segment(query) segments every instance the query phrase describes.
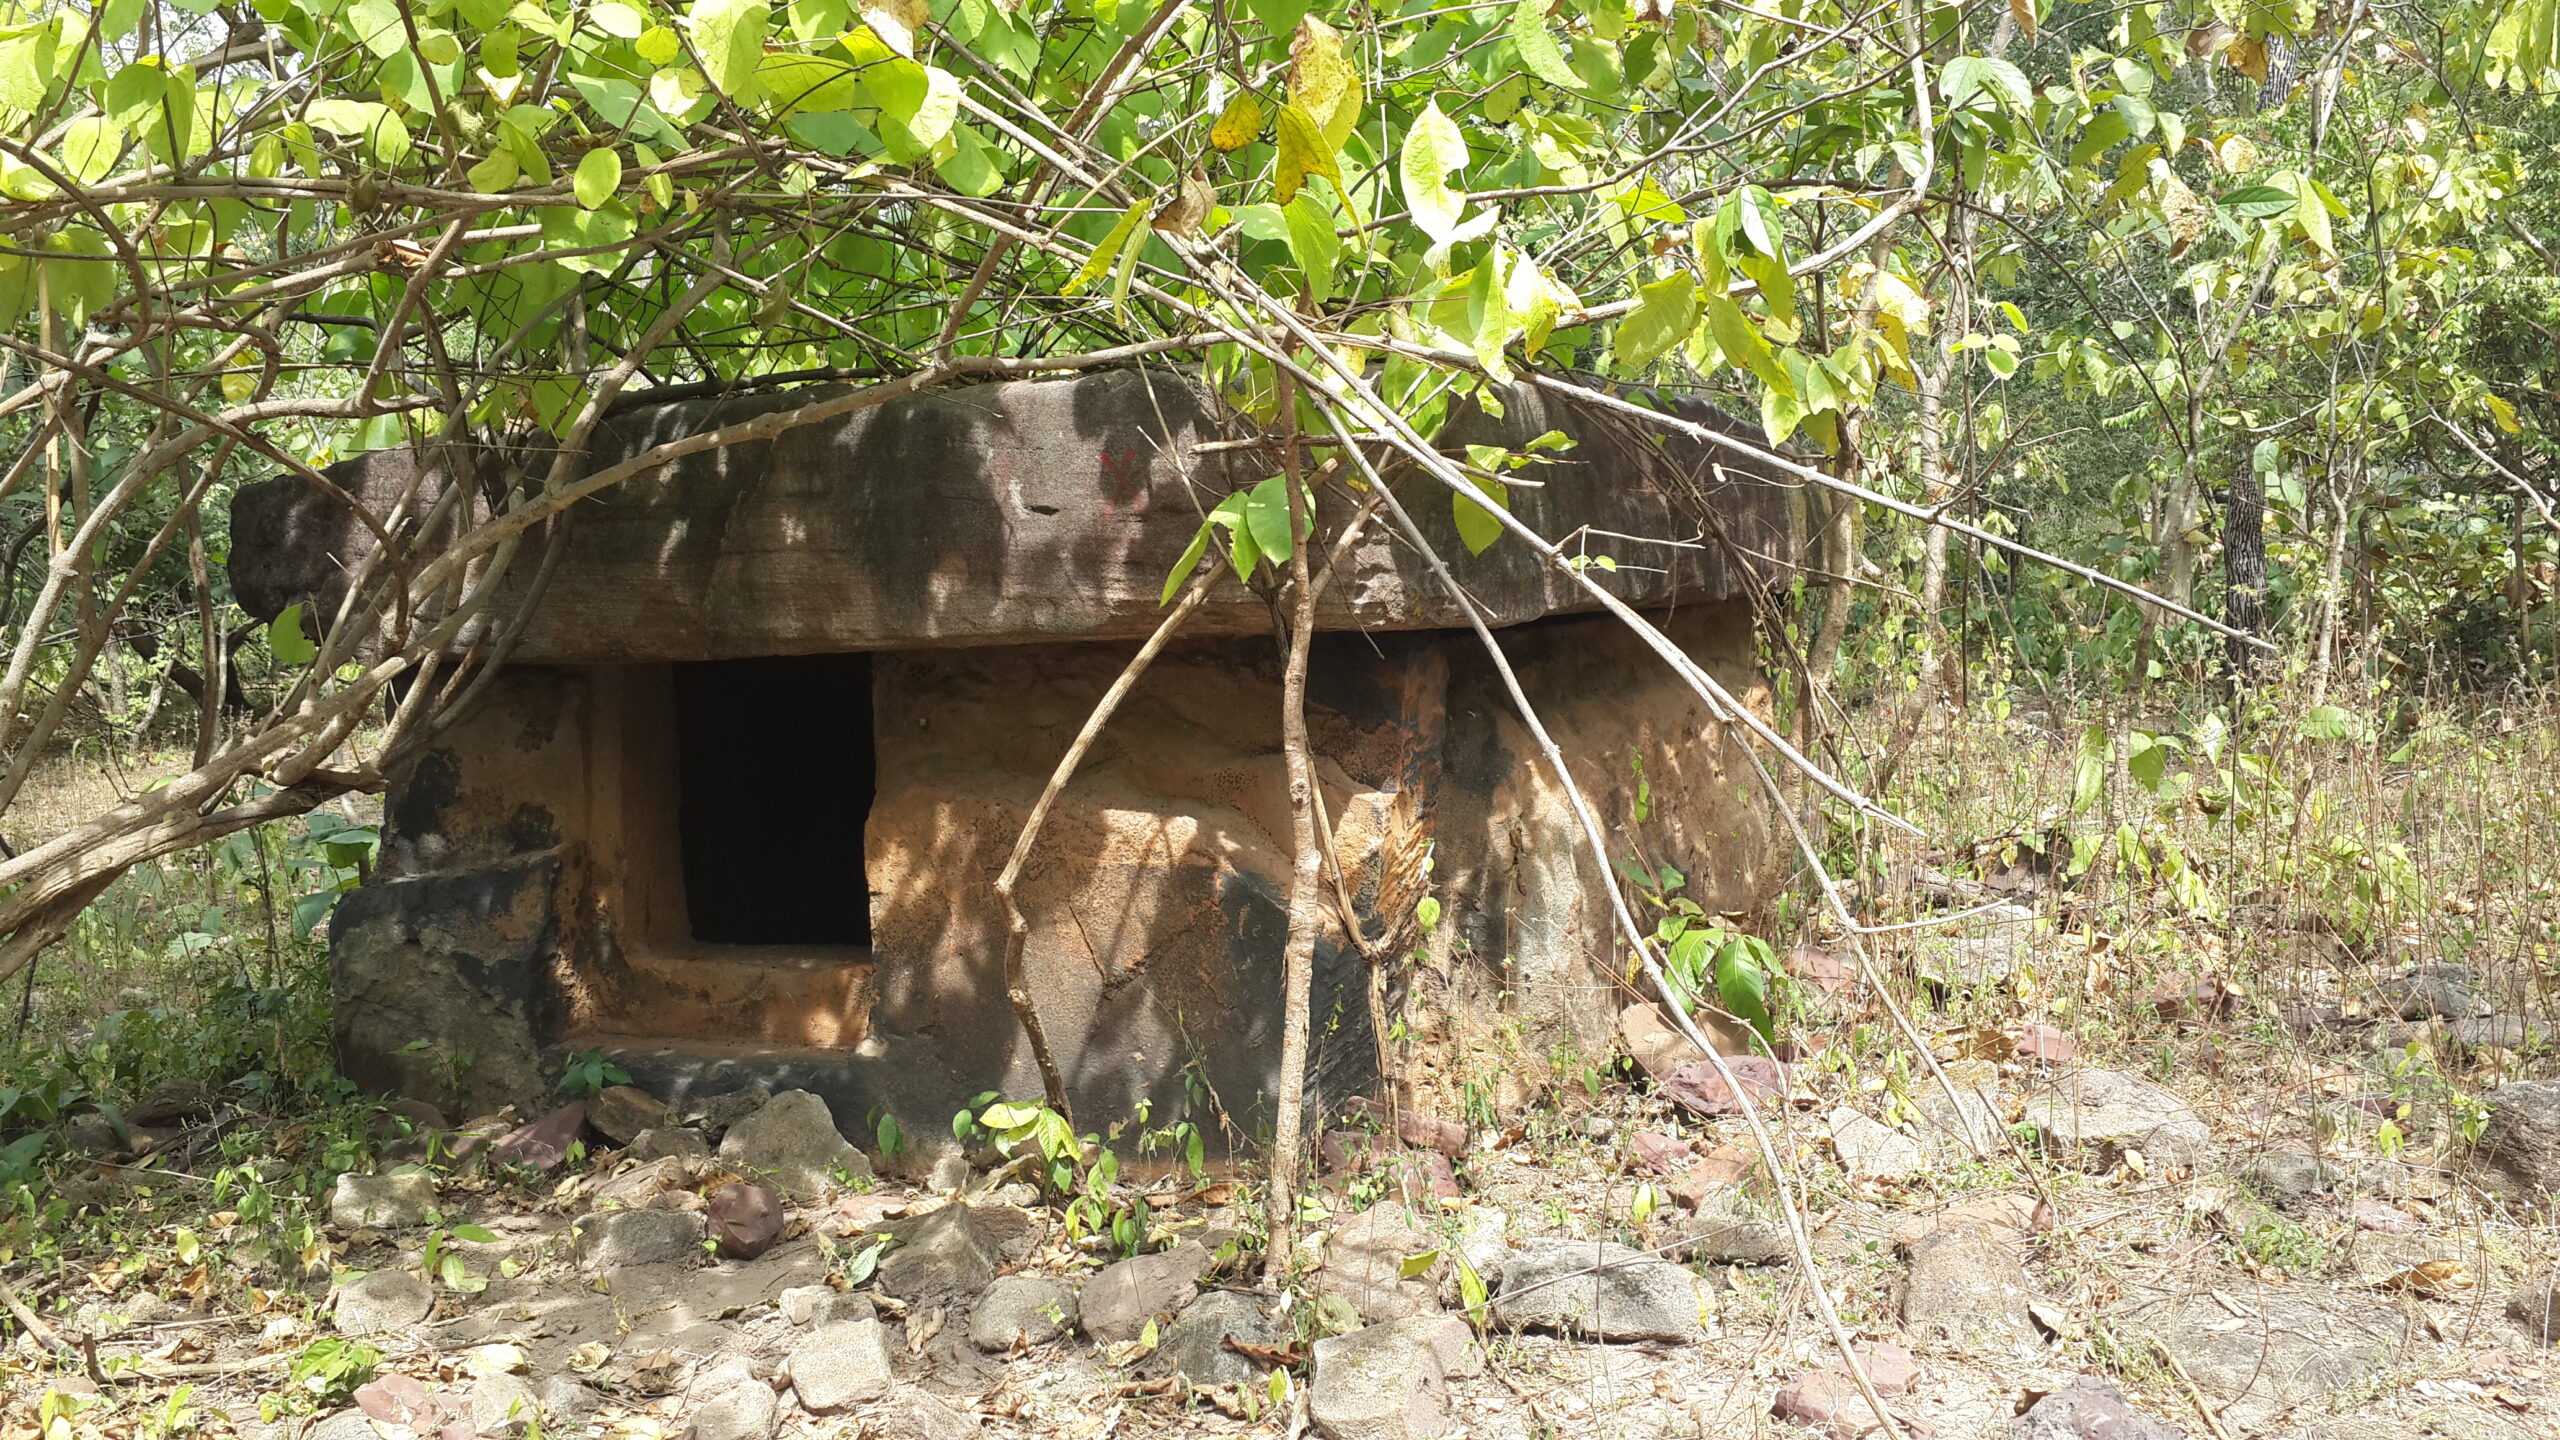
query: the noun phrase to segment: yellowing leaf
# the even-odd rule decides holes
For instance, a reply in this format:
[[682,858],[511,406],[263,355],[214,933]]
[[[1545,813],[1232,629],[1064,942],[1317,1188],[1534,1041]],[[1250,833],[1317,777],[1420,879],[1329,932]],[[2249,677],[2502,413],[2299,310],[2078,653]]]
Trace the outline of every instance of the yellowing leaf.
[[1568,62],[1557,40],[1545,23],[1546,0],[1517,0],[1509,24],[1509,33],[1519,53],[1522,64],[1536,78],[1561,88],[1577,90],[1583,88],[1583,81]]
[[593,210],[610,200],[619,188],[623,167],[618,152],[609,145],[589,151],[579,164],[573,178],[573,192],[582,208]]
[[1302,109],[1325,140],[1328,154],[1339,149],[1356,124],[1361,104],[1361,83],[1356,71],[1344,55],[1340,33],[1311,15],[1302,18],[1292,41],[1289,103]]
[[2509,402],[2494,394],[2483,394],[2483,401],[2499,429],[2510,435],[2519,434],[2521,429],[2518,415]]
[[1469,154],[1466,139],[1456,122],[1440,111],[1434,98],[1408,128],[1399,162],[1402,190],[1416,226],[1440,245],[1447,245],[1456,231],[1466,202],[1465,192],[1448,184],[1447,173],[1454,169],[1463,169]]
[[1120,251],[1147,216],[1148,203],[1142,200],[1131,205],[1096,247],[1085,263],[1061,289],[1061,294],[1071,296],[1079,293],[1110,271]]
[[125,140],[124,128],[105,116],[88,116],[71,121],[65,128],[60,150],[63,166],[76,179],[85,184],[95,183],[108,175],[121,155]]
[[1304,108],[1294,102],[1283,107],[1278,118],[1278,154],[1275,181],[1275,200],[1283,206],[1291,202],[1309,175],[1322,175],[1341,185],[1333,151],[1324,140],[1320,127]]
[[1712,334],[1724,357],[1758,377],[1772,392],[1792,394],[1792,381],[1766,340],[1734,301],[1722,296],[1708,297],[1706,308]]
[[1240,90],[1227,104],[1212,128],[1211,143],[1220,153],[1231,153],[1250,143],[1261,130],[1264,118],[1259,100],[1249,91]]
[[861,0],[858,11],[864,21],[890,50],[903,57],[913,57],[914,38],[930,18],[928,0]]

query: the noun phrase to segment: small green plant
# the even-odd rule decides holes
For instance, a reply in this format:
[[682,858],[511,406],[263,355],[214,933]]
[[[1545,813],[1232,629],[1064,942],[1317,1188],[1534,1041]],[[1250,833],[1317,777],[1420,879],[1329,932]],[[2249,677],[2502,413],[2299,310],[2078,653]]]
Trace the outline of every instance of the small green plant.
[[439,1283],[459,1293],[477,1293],[487,1288],[487,1278],[469,1274],[462,1254],[453,1247],[456,1240],[477,1244],[495,1243],[498,1237],[483,1227],[468,1223],[438,1228],[431,1232],[422,1250],[419,1273],[431,1284]]
[[2241,1254],[2262,1268],[2289,1274],[2307,1274],[2323,1266],[2329,1258],[2329,1246],[2304,1226],[2277,1215],[2262,1213],[2244,1222],[2232,1241]]
[[287,1406],[295,1413],[310,1413],[346,1404],[356,1389],[373,1378],[381,1352],[358,1341],[339,1337],[323,1337],[306,1346],[290,1365],[282,1391],[268,1396],[261,1403],[262,1418],[271,1424]]
[[556,1088],[561,1093],[573,1096],[592,1096],[611,1086],[628,1084],[631,1077],[626,1071],[608,1061],[601,1050],[592,1049],[572,1054],[568,1057]]

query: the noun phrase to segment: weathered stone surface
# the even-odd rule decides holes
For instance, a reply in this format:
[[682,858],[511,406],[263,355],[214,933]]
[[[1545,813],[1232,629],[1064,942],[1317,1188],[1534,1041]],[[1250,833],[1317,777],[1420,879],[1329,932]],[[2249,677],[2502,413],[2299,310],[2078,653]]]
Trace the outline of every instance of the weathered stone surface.
[[1371,1324],[1439,1310],[1435,1270],[1407,1279],[1400,1274],[1408,1258],[1442,1248],[1442,1236],[1403,1204],[1391,1202],[1374,1206],[1335,1227],[1326,1237],[1323,1267],[1317,1277],[1318,1292],[1339,1296]]
[[2188,1430],[2136,1411],[2114,1386],[2093,1376],[2080,1376],[2058,1391],[2044,1397],[2009,1425],[2010,1440],[2187,1440]]
[[598,1392],[574,1373],[560,1372],[537,1381],[536,1390],[544,1414],[555,1427],[575,1428],[598,1408],[602,1399]]
[[2122,1072],[2090,1068],[2066,1073],[2029,1097],[2023,1117],[2055,1152],[2077,1156],[2097,1169],[2115,1167],[2126,1148],[2138,1148],[2150,1164],[2195,1164],[2203,1158],[2210,1143],[2210,1130],[2179,1097],[2162,1087]]
[[679,1118],[685,1126],[698,1129],[709,1141],[718,1142],[734,1126],[760,1111],[774,1096],[768,1087],[750,1086],[745,1088],[717,1092],[701,1096],[682,1108]]
[[1691,1220],[1679,1226],[1685,1240],[1675,1253],[1680,1260],[1728,1264],[1763,1265],[1782,1263],[1793,1258],[1793,1244],[1783,1224],[1730,1189],[1703,1198]]
[[940,1398],[915,1390],[906,1390],[872,1417],[866,1434],[874,1440],[965,1440],[982,1432],[977,1419]]
[[331,1224],[346,1230],[368,1225],[389,1228],[401,1228],[427,1224],[438,1206],[438,1189],[432,1177],[416,1171],[383,1175],[340,1174],[330,1200]]
[[1550,1330],[1604,1340],[1655,1340],[1687,1344],[1703,1337],[1696,1278],[1676,1264],[1614,1243],[1544,1238],[1524,1242],[1503,1265],[1501,1289],[1493,1305],[1494,1318],[1502,1325]]
[[1108,1343],[1137,1339],[1150,1319],[1179,1312],[1193,1298],[1198,1281],[1209,1270],[1212,1256],[1199,1242],[1186,1240],[1172,1249],[1119,1261],[1103,1269],[1085,1284],[1080,1294],[1081,1328],[1094,1339]]
[[823,1325],[792,1349],[784,1367],[802,1406],[814,1413],[827,1414],[889,1395],[896,1385],[886,1331],[880,1321],[874,1319]]
[[1037,1275],[1018,1274],[998,1278],[974,1304],[970,1321],[970,1340],[981,1350],[996,1353],[1010,1351],[1016,1344],[1039,1345],[1056,1339],[1076,1326],[1080,1312],[1077,1289],[1061,1281]]
[[477,1377],[467,1388],[465,1399],[476,1434],[484,1437],[515,1436],[523,1434],[529,1424],[539,1418],[541,1408],[536,1390],[525,1377],[510,1372]]
[[786,1322],[798,1326],[821,1325],[875,1318],[877,1307],[868,1292],[840,1292],[826,1285],[787,1287],[777,1298],[777,1306]]
[[2512,1295],[2505,1312],[2536,1341],[2547,1344],[2560,1343],[2560,1270],[2553,1270],[2529,1280]]
[[339,1289],[333,1323],[341,1335],[364,1336],[400,1331],[425,1319],[433,1303],[433,1291],[426,1281],[406,1270],[376,1270]]
[[[1703,1060],[1677,1067],[1659,1079],[1663,1093],[1693,1112],[1710,1117],[1740,1113],[1742,1105],[1713,1064]],[[1784,1081],[1776,1064],[1764,1056],[1736,1054],[1724,1056],[1725,1067],[1740,1085],[1745,1098],[1763,1105],[1783,1092]]]
[[2278,1146],[2251,1158],[2243,1168],[2243,1177],[2271,1203],[2288,1208],[2297,1208],[2333,1188],[2340,1177],[2338,1172],[2304,1147]]
[[998,1246],[971,1206],[956,1202],[883,1228],[900,1241],[879,1267],[875,1287],[885,1294],[917,1306],[969,1302],[989,1287],[1002,1258]]
[[2376,1307],[2358,1297],[2333,1297],[2298,1288],[2249,1287],[2238,1294],[2253,1315],[2239,1323],[2215,1299],[2203,1294],[2134,1292],[2105,1313],[2104,1322],[2118,1334],[2151,1334],[2165,1341],[2235,1434],[2256,1433],[2275,1415],[2305,1410],[2333,1393],[2361,1388],[2400,1363],[2409,1328],[2400,1310]]
[[2407,973],[2380,982],[2368,1000],[2369,1013],[2395,1015],[2404,1020],[2442,1019],[2461,1020],[2487,1015],[2490,1006],[2474,992],[2474,979],[2468,967],[2457,963],[2435,963],[2416,966]]
[[1423,1326],[1436,1332],[1443,1322],[1438,1317],[1418,1317],[1364,1328],[1316,1342],[1312,1349],[1312,1386],[1309,1414],[1319,1434],[1330,1440],[1436,1440],[1450,1429],[1446,1372],[1439,1351],[1423,1337]]
[[1252,1383],[1267,1369],[1226,1346],[1228,1336],[1249,1344],[1270,1345],[1279,1335],[1263,1305],[1250,1296],[1230,1291],[1211,1291],[1187,1307],[1163,1332],[1154,1366],[1181,1374],[1196,1386]]
[[644,1131],[675,1126],[676,1121],[672,1109],[656,1097],[629,1085],[617,1085],[602,1090],[587,1102],[586,1122],[603,1136],[617,1144],[627,1145]]
[[379,1440],[379,1435],[370,1419],[361,1410],[349,1409],[318,1420],[305,1433],[305,1440]]
[[574,1221],[579,1266],[590,1271],[602,1271],[626,1266],[701,1261],[705,1231],[703,1218],[695,1213],[649,1208],[590,1213]]
[[1832,1111],[1827,1122],[1836,1156],[1851,1180],[1904,1182],[1926,1167],[1930,1160],[1930,1149],[1920,1138],[1889,1128],[1853,1109],[1842,1106]]
[[[1179,371],[1123,369],[1058,380],[1010,381],[934,390],[787,430],[774,439],[697,453],[604,490],[581,506],[579,523],[516,648],[525,663],[606,663],[903,647],[1141,638],[1159,622],[1161,584],[1199,525],[1199,497],[1253,478],[1227,456],[1190,454],[1226,426],[1197,380]],[[1700,441],[1672,438],[1658,450],[1630,430],[1536,390],[1513,388],[1498,420],[1467,401],[1454,408],[1441,442],[1521,444],[1550,428],[1575,438],[1569,464],[1532,463],[1511,504],[1540,533],[1562,535],[1588,525],[1635,535],[1686,533],[1679,479],[1706,486],[1736,555],[1792,555],[1796,518],[1783,490],[1751,481],[1753,462]],[[326,494],[296,478],[244,486],[232,503],[231,577],[244,607],[266,619],[297,602],[326,614],[373,546],[372,531]],[[1374,530],[1347,554],[1318,611],[1325,630],[1463,627],[1467,618],[1409,548]],[[1416,520],[1498,625],[1596,605],[1527,552],[1471,554],[1445,507],[1416,506]],[[823,393],[807,389],[636,409],[605,422],[589,442],[590,464],[604,467],[678,436],[809,403]],[[1640,609],[1731,596],[1750,578],[1723,545],[1670,551],[1659,569],[1621,569],[1611,587]],[[365,508],[383,515],[416,475],[417,453],[399,448],[337,464],[326,473]],[[1240,591],[1211,601],[1190,620],[1192,634],[1264,634],[1268,617]],[[1684,417],[1759,440],[1759,434],[1690,401],[1673,401]],[[431,504],[451,481],[432,467],[417,504]],[[463,463],[494,469],[499,457],[482,452]]]
[[1901,1308],[1906,1333],[1916,1340],[2000,1351],[2036,1344],[2036,1332],[2027,1308],[2036,1299],[2034,1287],[2014,1246],[1994,1232],[1974,1227],[1938,1230],[1913,1247]]
[[528,1166],[542,1170],[555,1169],[565,1160],[570,1146],[577,1140],[584,1126],[586,1110],[585,1102],[571,1102],[509,1132],[489,1146],[489,1158],[496,1163]]
[[778,1426],[780,1403],[771,1387],[760,1381],[750,1379],[730,1384],[718,1390],[696,1410],[693,1419],[693,1440],[771,1440]]
[[760,1175],[769,1175],[777,1189],[795,1200],[821,1199],[835,1181],[832,1172],[839,1170],[858,1179],[873,1174],[868,1159],[839,1133],[826,1101],[808,1091],[794,1090],[780,1093],[751,1115],[733,1124],[722,1138],[717,1152],[721,1161]]
[[2488,1095],[2490,1114],[2478,1146],[2484,1179],[2515,1199],[2546,1203],[2560,1195],[2560,1082],[2510,1081]]
[[638,1208],[648,1205],[665,1193],[687,1185],[695,1175],[694,1162],[678,1157],[664,1157],[621,1171],[599,1182],[593,1192],[593,1207],[599,1210]]
[[633,1136],[628,1148],[631,1158],[644,1161],[667,1159],[709,1159],[712,1152],[703,1132],[694,1127],[670,1126],[642,1130]]
[[766,1252],[781,1236],[785,1221],[781,1199],[773,1187],[734,1181],[711,1192],[703,1215],[709,1233],[721,1258],[750,1260]]
[[1777,1390],[1769,1409],[1779,1419],[1793,1421],[1825,1436],[1845,1440],[1874,1432],[1877,1421],[1866,1399],[1849,1377],[1826,1368],[1805,1373]]
[[929,1173],[927,1188],[938,1194],[949,1194],[965,1189],[975,1172],[965,1156],[950,1153],[936,1159]]
[[[341,1070],[361,1088],[446,1102],[457,1113],[485,1112],[544,1093],[549,1084],[534,1026],[547,964],[557,945],[558,856],[549,850],[415,876],[379,878],[340,898],[329,919],[333,1023]],[[468,1052],[472,1065],[449,1069],[442,1058]]]

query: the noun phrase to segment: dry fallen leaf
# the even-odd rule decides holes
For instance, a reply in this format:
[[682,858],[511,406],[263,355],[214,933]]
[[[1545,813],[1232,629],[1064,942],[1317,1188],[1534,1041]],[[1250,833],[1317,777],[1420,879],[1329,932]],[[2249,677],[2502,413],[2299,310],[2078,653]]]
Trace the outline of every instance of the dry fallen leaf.
[[2449,1259],[2428,1261],[2391,1274],[2378,1282],[2379,1288],[2410,1291],[2429,1298],[2446,1298],[2469,1290],[2476,1282],[2464,1262]]

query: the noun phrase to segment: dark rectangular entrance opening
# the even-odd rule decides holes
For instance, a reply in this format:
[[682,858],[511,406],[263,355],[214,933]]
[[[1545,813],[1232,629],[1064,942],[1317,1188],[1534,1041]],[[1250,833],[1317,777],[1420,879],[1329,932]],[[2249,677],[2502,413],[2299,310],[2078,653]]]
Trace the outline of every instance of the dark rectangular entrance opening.
[[699,943],[768,946],[866,946],[871,942],[863,831],[877,786],[870,660],[866,653],[683,663],[673,667],[673,698],[678,760],[678,822],[683,879],[692,936]]

